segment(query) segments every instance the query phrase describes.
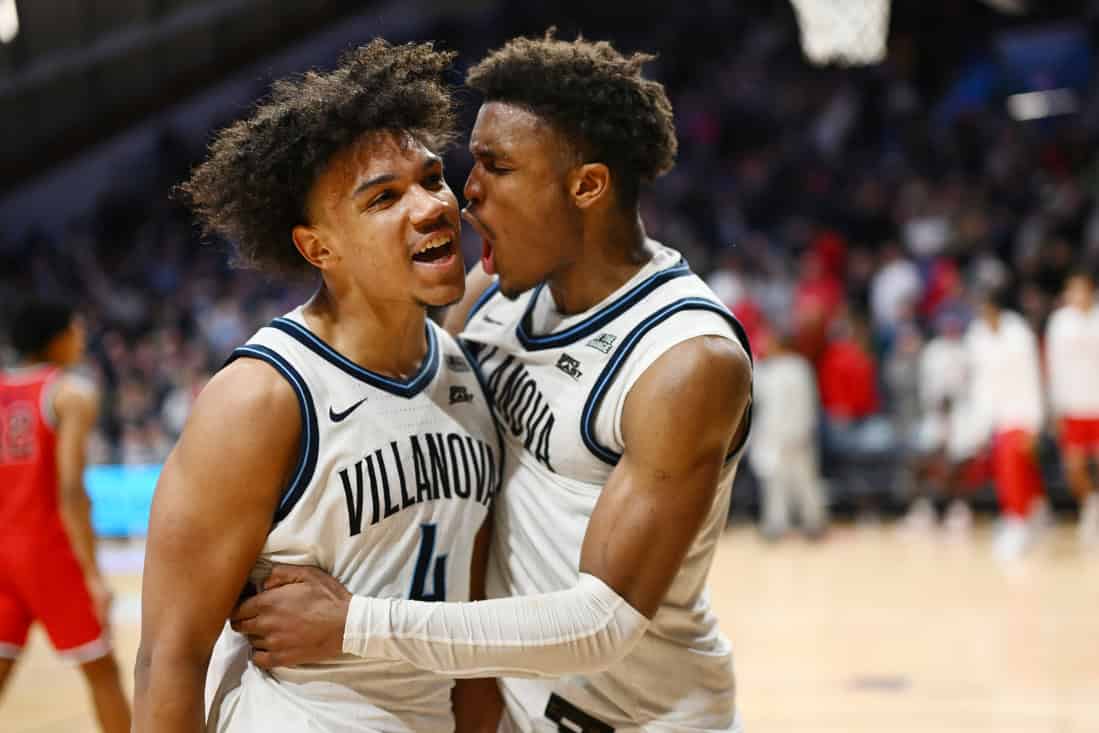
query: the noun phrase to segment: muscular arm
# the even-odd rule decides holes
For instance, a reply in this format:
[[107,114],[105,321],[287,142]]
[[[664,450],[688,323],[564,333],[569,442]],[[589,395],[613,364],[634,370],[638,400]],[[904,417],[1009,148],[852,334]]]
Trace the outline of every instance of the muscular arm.
[[[457,604],[352,597],[343,632],[343,651],[360,655],[402,659],[422,668],[456,677],[497,676],[551,676],[599,671],[622,659],[641,637],[664,597],[713,504],[725,455],[745,429],[741,423],[750,396],[750,368],[746,355],[734,343],[715,337],[696,337],[673,348],[650,366],[630,390],[622,415],[625,452],[601,494],[588,527],[581,554],[580,579],[575,588],[541,595]],[[279,663],[307,661],[307,646],[290,643],[297,622],[290,604],[263,593],[242,607],[247,633],[261,639],[275,634],[288,640]],[[304,586],[313,585],[306,569],[299,578]],[[336,636],[340,630],[330,628],[325,633]]]
[[238,360],[214,377],[198,398],[179,442],[167,460],[156,489],[150,522],[142,593],[142,633],[135,674],[135,733],[199,733],[205,729],[203,692],[206,671],[212,648],[263,546],[279,497],[297,457],[301,422],[298,404],[291,386],[268,365],[251,359]]
[[495,278],[485,273],[479,262],[467,273],[465,294],[460,302],[450,307],[445,316],[443,323],[445,330],[456,339],[464,328],[470,312],[477,301],[488,287],[494,282]]
[[730,341],[715,337],[698,337],[672,348],[645,371],[630,391],[623,409],[622,430],[625,451],[601,494],[588,527],[581,554],[580,570],[602,579],[636,610],[650,618],[655,614],[713,504],[726,455],[745,430],[741,423],[750,398],[751,372],[746,355]]

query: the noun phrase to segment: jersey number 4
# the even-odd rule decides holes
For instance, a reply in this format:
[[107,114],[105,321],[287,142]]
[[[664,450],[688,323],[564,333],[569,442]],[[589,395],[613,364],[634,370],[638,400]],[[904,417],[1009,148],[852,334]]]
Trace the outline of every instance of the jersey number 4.
[[[436,524],[422,524],[420,549],[416,564],[410,595],[411,600],[428,601],[446,601],[446,554],[435,558]],[[426,587],[429,571],[432,577],[432,589],[429,594]]]

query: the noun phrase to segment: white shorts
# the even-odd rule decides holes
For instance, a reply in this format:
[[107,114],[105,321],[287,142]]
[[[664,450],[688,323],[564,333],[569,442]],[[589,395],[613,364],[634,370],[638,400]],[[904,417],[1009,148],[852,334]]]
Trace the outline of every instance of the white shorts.
[[[496,733],[560,733],[561,729],[557,724],[545,719],[531,721],[532,726],[527,732],[514,721],[506,705]],[[679,727],[667,726],[657,723],[641,728],[621,728],[615,729],[615,733],[683,733],[683,729]],[[691,733],[746,733],[738,710],[734,716],[732,728],[720,731],[691,731]]]

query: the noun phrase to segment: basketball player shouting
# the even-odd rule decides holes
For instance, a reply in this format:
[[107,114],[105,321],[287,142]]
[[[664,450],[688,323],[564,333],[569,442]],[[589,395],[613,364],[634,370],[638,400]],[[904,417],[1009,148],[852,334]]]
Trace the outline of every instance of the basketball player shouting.
[[143,591],[142,636],[136,671],[136,730],[146,733],[216,731],[448,731],[454,726],[450,694],[453,682],[394,657],[365,660],[349,655],[314,665],[261,670],[251,664],[229,670],[204,720],[204,683],[212,649],[246,582],[259,583],[274,562],[305,563],[323,568],[354,592],[375,597],[457,601],[467,599],[474,540],[498,486],[501,454],[499,435],[475,370],[452,338],[426,319],[426,306],[451,304],[462,297],[465,276],[456,244],[460,224],[456,198],[445,183],[437,150],[451,134],[453,104],[439,77],[452,57],[425,44],[393,46],[379,39],[349,54],[337,69],[280,82],[249,118],[222,131],[184,189],[208,231],[231,239],[242,262],[274,273],[319,273],[319,289],[307,303],[263,328],[233,355],[202,393],[159,481],[152,510]]
[[[347,594],[336,582],[309,568],[276,568],[267,591],[241,605],[233,623],[253,641],[256,663],[268,666],[347,653],[406,661],[417,667],[459,677],[497,676],[506,708],[502,731],[738,731],[730,648],[709,606],[705,582],[727,514],[731,483],[748,433],[751,369],[744,332],[677,253],[647,237],[639,217],[638,190],[671,167],[676,148],[671,109],[662,87],[639,73],[647,55],[622,56],[608,44],[547,38],[514,40],[471,69],[467,83],[485,96],[469,143],[475,164],[465,186],[466,218],[484,238],[482,266],[471,273],[463,305],[447,317],[475,350],[506,438],[508,474],[494,510],[495,525],[487,573],[488,602],[460,604],[419,603]],[[501,704],[492,685],[479,730],[495,730]]]
[[0,685],[2,689],[27,638],[30,624],[40,620],[60,656],[79,664],[90,688],[100,729],[106,733],[127,733],[130,729],[130,713],[107,632],[110,595],[96,563],[90,506],[83,484],[87,440],[98,414],[98,394],[92,384],[63,370],[82,361],[85,345],[84,327],[71,306],[61,302],[33,298],[11,310],[11,343],[23,361],[16,368],[0,371],[0,520],[5,528],[0,550]]

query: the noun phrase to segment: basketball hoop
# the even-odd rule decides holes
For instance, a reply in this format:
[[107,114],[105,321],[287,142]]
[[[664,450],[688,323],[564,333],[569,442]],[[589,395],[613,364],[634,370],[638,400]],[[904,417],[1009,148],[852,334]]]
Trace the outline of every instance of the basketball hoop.
[[4,44],[11,43],[19,32],[19,19],[15,0],[0,0],[0,43]]
[[801,34],[802,49],[813,64],[825,65],[833,62],[846,66],[878,64],[885,59],[889,12],[889,0],[791,0],[796,12]]

